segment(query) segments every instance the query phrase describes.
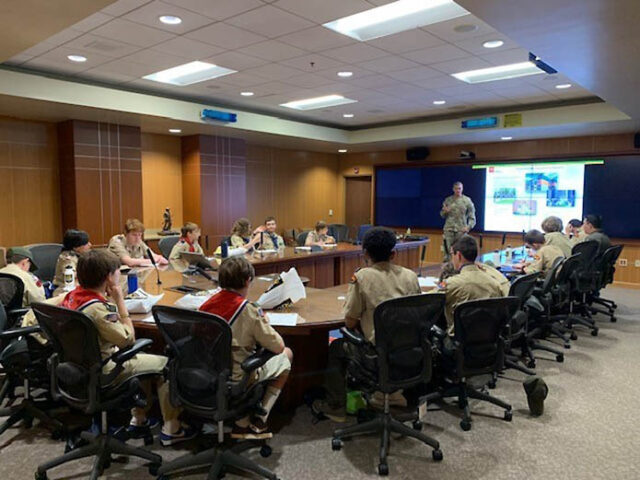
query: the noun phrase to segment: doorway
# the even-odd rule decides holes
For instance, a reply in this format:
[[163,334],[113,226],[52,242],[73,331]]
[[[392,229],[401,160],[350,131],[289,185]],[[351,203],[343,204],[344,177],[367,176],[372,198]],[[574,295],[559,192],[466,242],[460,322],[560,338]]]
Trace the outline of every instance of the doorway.
[[349,229],[349,234],[350,238],[356,238],[359,225],[372,224],[371,211],[371,198],[372,176],[359,176],[357,177],[346,177],[345,218],[345,222]]

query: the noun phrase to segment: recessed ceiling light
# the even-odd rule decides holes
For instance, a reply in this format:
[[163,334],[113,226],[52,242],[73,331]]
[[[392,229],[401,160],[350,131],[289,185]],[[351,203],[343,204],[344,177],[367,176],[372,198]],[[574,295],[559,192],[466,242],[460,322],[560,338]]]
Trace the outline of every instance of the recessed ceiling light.
[[236,73],[236,71],[205,62],[196,61],[185,64],[144,76],[144,79],[181,86],[184,86],[223,76],[229,74]]
[[354,116],[355,115],[350,113],[347,113],[343,114],[343,117],[346,118],[353,118]]
[[567,89],[572,87],[572,84],[567,83],[565,84],[560,84],[555,86],[556,89]]
[[437,105],[443,105],[447,102],[444,100],[437,100],[432,102],[434,103],[432,104]]
[[182,23],[182,19],[180,17],[171,15],[163,15],[159,17],[159,20],[163,23],[169,25],[177,25]]
[[280,105],[284,107],[300,110],[309,110],[328,107],[345,104],[356,103],[357,100],[346,98],[340,95],[328,95],[326,96],[318,97],[288,102]]
[[467,15],[468,11],[458,5],[452,0],[399,0],[394,2],[374,8],[327,23],[322,26],[360,41],[365,41],[444,21]]
[[88,58],[82,55],[73,54],[67,56],[68,60],[79,63],[86,62]]
[[452,76],[458,79],[471,84],[507,79],[546,73],[531,62],[523,62],[519,63],[498,66],[463,72],[452,74]]
[[504,41],[500,40],[491,40],[483,43],[483,47],[489,49],[497,48],[502,46],[504,45]]
[[173,134],[178,134],[182,132],[182,130],[180,129],[175,128],[171,128],[170,127],[169,132]]
[[511,136],[503,136],[502,135],[501,140],[506,141],[512,140],[513,137]]
[[342,72],[338,72],[337,74],[339,77],[346,78],[353,76],[353,72],[347,71],[340,71]]
[[341,153],[347,153],[348,150],[346,149],[339,149],[338,152]]
[[241,96],[249,97],[254,95],[254,92],[246,91],[242,92],[241,91]]

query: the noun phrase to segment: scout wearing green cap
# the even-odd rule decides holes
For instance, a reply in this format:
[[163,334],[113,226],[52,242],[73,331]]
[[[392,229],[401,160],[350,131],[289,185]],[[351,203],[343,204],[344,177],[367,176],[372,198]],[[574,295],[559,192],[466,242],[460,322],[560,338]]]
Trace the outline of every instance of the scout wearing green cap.
[[41,302],[45,300],[45,292],[41,282],[32,272],[36,270],[37,266],[34,261],[32,254],[27,248],[21,247],[12,247],[7,254],[7,260],[8,264],[0,270],[0,273],[4,273],[12,275],[19,278],[24,285],[24,289],[22,306],[26,307],[35,302]]

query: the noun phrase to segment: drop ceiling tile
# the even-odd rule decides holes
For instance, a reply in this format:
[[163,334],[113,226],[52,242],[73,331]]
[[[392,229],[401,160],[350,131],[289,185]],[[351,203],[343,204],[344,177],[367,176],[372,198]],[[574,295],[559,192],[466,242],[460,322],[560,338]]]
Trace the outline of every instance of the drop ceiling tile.
[[268,64],[258,67],[249,69],[244,72],[246,73],[271,80],[280,80],[300,74],[300,71],[280,64]]
[[205,61],[238,71],[242,71],[267,64],[269,62],[263,59],[240,53],[236,51],[229,51],[203,59]]
[[480,57],[488,62],[493,65],[505,65],[507,64],[524,62],[528,61],[529,52],[525,49],[516,48],[487,54]]
[[348,45],[355,45],[356,41],[344,35],[338,34],[322,26],[317,26],[283,36],[278,38],[279,41],[304,49],[308,51],[317,52],[332,48],[342,47]]
[[89,31],[102,25],[113,19],[113,17],[104,13],[105,12],[101,11],[93,14],[81,21],[71,26],[70,28],[84,32],[89,32]]
[[[478,18],[472,15],[467,15],[447,21],[438,23],[423,27],[421,29],[440,38],[445,41],[453,43],[494,33],[497,33],[493,28]],[[457,32],[454,28],[465,25],[474,25],[478,28],[474,30],[466,32]]]
[[64,62],[54,58],[41,56],[32,59],[22,64],[22,66],[27,68],[62,74],[74,74],[87,69],[87,66],[81,64],[70,62]]
[[264,4],[258,0],[168,0],[163,0],[168,3],[173,4],[204,16],[218,20],[223,20],[256,8],[260,7]]
[[255,43],[266,40],[263,36],[220,22],[188,33],[185,37],[231,50],[240,48]]
[[485,60],[475,57],[470,57],[439,63],[431,64],[430,67],[441,72],[449,74],[457,73],[472,70],[491,67],[493,65]]
[[181,36],[156,45],[151,49],[153,50],[168,54],[189,58],[192,60],[200,60],[221,53],[225,49],[190,39],[183,36]]
[[437,71],[432,68],[424,66],[418,66],[420,67],[411,68],[403,70],[392,72],[387,72],[386,75],[395,79],[408,82],[413,81],[419,81],[430,78],[441,76],[441,72]]
[[19,53],[27,56],[34,57],[38,56],[57,47],[57,45],[45,42],[41,42]]
[[314,88],[323,86],[331,83],[331,80],[321,76],[312,74],[304,74],[282,79],[283,82],[294,86],[300,88]]
[[166,41],[174,37],[174,35],[158,29],[149,27],[123,19],[117,18],[93,30],[91,33],[109,39],[116,39],[122,42],[141,47],[150,47],[158,43]]
[[22,53],[12,57],[8,60],[4,62],[4,63],[12,65],[19,65],[35,57],[33,56]]
[[511,99],[519,99],[527,97],[535,97],[542,96],[546,94],[546,92],[534,86],[525,83],[521,83],[521,85],[512,87],[504,88],[495,91],[495,93],[503,97]]
[[103,14],[104,13],[113,16],[118,16],[123,15],[130,11],[140,7],[147,3],[148,3],[152,0],[119,0],[106,7],[101,10]]
[[[121,18],[151,27],[159,29],[175,34],[182,34],[215,22],[215,20],[188,10],[179,7],[173,4],[166,3],[159,0],[155,0],[125,15]],[[180,17],[183,21],[177,25],[168,25],[160,22],[159,17],[163,15],[170,15]]]
[[85,34],[64,45],[65,47],[74,48],[79,48],[91,52],[116,58],[131,54],[141,49],[138,47],[115,40],[105,38],[89,34]]
[[308,54],[282,61],[279,63],[310,73],[322,72],[327,69],[340,67],[344,64],[338,61],[317,53],[315,54]]
[[272,38],[277,37],[315,26],[312,22],[269,5],[261,7],[231,18],[227,19],[226,23]]
[[416,50],[402,54],[402,56],[406,58],[422,64],[427,65],[449,61],[461,58],[465,58],[470,56],[470,54],[450,44]]
[[125,60],[153,67],[155,71],[165,70],[166,69],[189,63],[192,59],[176,56],[150,49],[146,49],[122,58]]
[[[451,95],[458,101],[461,101],[465,103],[482,104],[484,105],[493,102],[505,102],[505,98],[491,92],[483,91],[480,90],[473,93],[463,94],[464,93]],[[441,92],[443,90],[438,90]]]
[[395,84],[399,82],[398,81],[385,75],[378,75],[374,74],[374,75],[365,76],[365,77],[352,78],[349,83],[355,85],[365,88],[377,88]]
[[285,94],[294,90],[295,90],[292,86],[281,82],[270,82],[252,87],[251,92],[252,90],[257,98],[269,95],[276,95]]
[[375,39],[367,42],[368,44],[392,53],[400,54],[420,49],[443,45],[444,41],[420,29],[414,29]]
[[407,81],[407,83],[411,83],[423,87],[433,89],[441,88],[454,87],[461,85],[468,85],[463,82],[454,78],[449,75],[439,74],[441,75],[422,79],[424,80]]
[[99,67],[94,69],[90,69],[77,74],[77,76],[102,83],[111,84],[117,84],[126,83],[131,81],[136,80],[136,77],[128,75],[112,72],[105,71]]
[[536,97],[528,97],[520,99],[514,100],[517,104],[522,105],[526,105],[530,104],[550,102],[557,101],[557,98],[550,94],[545,94],[547,95],[543,95]]
[[[514,42],[504,35],[498,32],[488,34],[455,42],[454,45],[475,55],[483,55],[515,48],[519,48],[519,45]],[[503,46],[497,48],[491,49],[483,47],[483,43],[491,40],[500,40],[504,42]]]
[[101,65],[97,70],[130,76],[136,78],[140,78],[149,74],[154,73],[153,67],[123,59],[118,59],[111,62]]
[[395,72],[393,71],[403,70],[420,66],[419,64],[395,55],[391,55],[360,63],[358,65],[366,69],[379,73]]
[[336,94],[340,94],[348,96],[353,92],[359,91],[361,88],[353,84],[349,84],[348,82],[333,82],[329,81],[329,83],[324,84],[320,87],[316,89],[321,93],[320,90],[325,91],[329,91]]
[[388,53],[383,50],[381,50],[363,43],[356,44],[324,51],[323,54],[346,63],[359,63],[388,55]]
[[219,83],[226,84],[230,86],[241,87],[250,87],[266,83],[265,82],[265,79],[252,75],[245,73],[239,72],[230,75],[221,77],[217,79],[212,80],[213,83]]
[[325,23],[373,8],[371,4],[363,0],[328,0],[316,1],[284,0],[277,0],[273,5],[289,12],[317,23]]
[[[478,87],[488,91],[498,92],[503,89],[510,88],[518,88],[524,85],[532,85],[525,81],[525,77],[519,78],[507,79],[482,83],[477,85]],[[538,76],[543,76],[541,75],[535,75]]]
[[398,98],[408,99],[412,99],[416,98],[421,99],[425,99],[432,93],[427,91],[427,89],[421,88],[407,83],[397,82],[396,84],[387,86],[386,87],[376,88],[376,90],[390,96]]
[[379,91],[371,89],[362,88],[362,89],[349,93],[349,98],[357,100],[360,102],[370,103],[369,102],[374,100],[382,95]]
[[274,40],[269,40],[267,41],[261,42],[239,49],[238,52],[261,58],[275,62],[281,61],[304,55],[305,51],[290,45]]
[[[64,68],[67,70],[81,71],[96,67],[105,63],[112,61],[112,57],[97,54],[80,49],[61,46],[45,53],[37,58],[39,60],[47,60],[72,65],[78,68]],[[84,62],[72,62],[66,57],[69,55],[83,55],[88,59]]]
[[471,85],[462,83],[462,84],[456,86],[446,87],[435,87],[427,83],[425,86],[426,87],[431,89],[438,93],[446,96],[455,97],[466,95],[483,95],[481,94],[491,95],[491,92],[482,89],[475,85]]
[[81,36],[83,33],[82,31],[72,28],[68,28],[53,35],[45,40],[46,43],[56,45],[61,45]]
[[[351,65],[343,65],[339,67],[335,67],[320,71],[318,74],[323,76],[331,80],[336,81],[343,81],[346,83],[352,83],[352,80],[364,77],[373,75],[375,73],[357,66]],[[340,78],[337,74],[342,71],[349,71],[353,73],[353,76],[348,78]]]

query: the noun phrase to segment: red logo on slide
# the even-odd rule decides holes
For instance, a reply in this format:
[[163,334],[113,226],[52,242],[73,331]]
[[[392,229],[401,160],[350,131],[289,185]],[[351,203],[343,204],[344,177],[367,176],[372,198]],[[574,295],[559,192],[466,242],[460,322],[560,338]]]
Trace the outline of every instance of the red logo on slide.
[[492,173],[494,172],[495,167],[489,167],[489,172]]

